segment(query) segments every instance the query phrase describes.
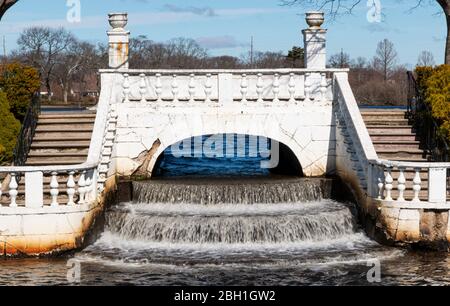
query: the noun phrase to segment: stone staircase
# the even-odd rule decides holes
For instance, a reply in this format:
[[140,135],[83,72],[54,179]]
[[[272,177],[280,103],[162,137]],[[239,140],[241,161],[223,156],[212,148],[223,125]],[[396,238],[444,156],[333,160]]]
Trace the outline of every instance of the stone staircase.
[[[406,111],[402,110],[361,109],[361,113],[379,158],[397,161],[420,162],[427,162],[429,157],[421,147],[419,139],[406,117]],[[427,200],[428,184],[428,172],[423,169],[420,173],[422,182],[419,197],[423,200]],[[412,186],[412,179],[414,176],[414,169],[406,169],[405,174],[407,181],[405,193],[405,198],[412,198],[413,193]],[[399,171],[395,169],[391,172],[395,182],[399,175]],[[393,197],[396,198],[399,192],[395,189],[393,191]]]
[[[54,112],[42,113],[39,117],[35,135],[25,165],[30,166],[65,165],[79,164],[86,161],[87,157],[96,115],[95,112],[87,111],[81,112]],[[67,184],[68,175],[58,175],[59,191],[58,200],[60,204],[68,203],[66,183]],[[48,205],[51,203],[50,190],[50,184],[51,176],[44,176],[44,205]],[[25,183],[23,177],[19,182],[17,203],[24,206]],[[78,176],[75,176],[75,180],[78,181]]]

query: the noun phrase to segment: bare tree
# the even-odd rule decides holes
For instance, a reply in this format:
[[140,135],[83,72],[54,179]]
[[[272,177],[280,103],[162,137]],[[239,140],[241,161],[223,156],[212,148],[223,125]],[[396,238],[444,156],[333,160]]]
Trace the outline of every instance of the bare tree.
[[53,29],[46,27],[31,27],[22,32],[18,40],[19,51],[21,55],[25,57],[25,61],[39,70],[43,82],[48,92],[48,100],[51,101],[52,92],[51,85],[54,70],[62,53],[66,50],[74,39],[73,35],[69,32],[62,28],[58,29]]
[[350,66],[350,56],[348,53],[344,53],[342,49],[341,52],[336,54],[331,55],[328,61],[330,67],[337,68],[349,68]]
[[[358,4],[366,2],[361,0],[280,0],[283,5],[299,5],[308,8],[310,7],[322,10],[327,10],[330,15],[334,18],[341,13],[352,13],[352,12]],[[445,53],[445,64],[450,64],[450,0],[435,0],[441,7],[446,18],[447,26],[447,33]],[[415,0],[415,1],[412,7],[417,8],[429,1],[427,0]]]
[[434,66],[435,64],[435,62],[433,54],[429,51],[422,51],[419,55],[417,63],[417,66]]
[[63,92],[63,99],[66,104],[68,101],[68,97],[74,77],[81,72],[84,76],[88,73],[90,68],[95,65],[97,58],[97,53],[94,45],[86,42],[81,42],[73,38],[65,52],[61,53],[58,57],[56,66],[54,70],[54,74]]
[[381,72],[385,81],[387,81],[391,75],[396,65],[397,61],[397,53],[393,43],[386,38],[378,43],[375,57],[373,62],[374,68]]
[[0,0],[0,20],[9,8],[15,4],[18,0]]

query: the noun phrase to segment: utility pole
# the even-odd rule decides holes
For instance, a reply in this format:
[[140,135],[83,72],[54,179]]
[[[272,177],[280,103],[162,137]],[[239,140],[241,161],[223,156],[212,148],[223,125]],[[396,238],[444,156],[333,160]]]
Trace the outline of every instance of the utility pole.
[[5,35],[3,35],[3,55],[6,60],[6,42]]
[[251,43],[250,58],[250,68],[253,68],[253,51],[254,53],[253,49],[254,51],[253,46],[253,36],[251,36]]

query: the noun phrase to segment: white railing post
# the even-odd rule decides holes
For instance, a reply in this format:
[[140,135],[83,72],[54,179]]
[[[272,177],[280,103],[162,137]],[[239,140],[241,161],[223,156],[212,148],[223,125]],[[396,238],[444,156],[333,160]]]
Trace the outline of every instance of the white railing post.
[[10,204],[10,207],[17,207],[16,199],[18,192],[17,190],[18,186],[16,179],[16,175],[15,173],[11,173],[11,179],[9,185]]
[[310,73],[305,73],[304,78],[304,85],[305,101],[310,101],[311,99],[311,94],[310,77]]
[[414,169],[415,173],[413,180],[413,188],[414,196],[412,201],[415,202],[420,202],[419,193],[420,195],[421,187],[421,180],[420,173],[421,169],[420,168],[416,168]]
[[386,193],[385,200],[388,201],[392,201],[393,199],[391,194],[393,187],[393,179],[391,175],[391,168],[389,167],[388,166],[386,170],[387,172],[385,176],[385,184],[384,189],[385,187]]
[[86,190],[85,187],[86,183],[85,178],[86,171],[82,171],[82,172],[78,181],[78,186],[79,200],[79,204],[81,204],[85,202],[85,194]]
[[171,86],[172,90],[173,102],[178,102],[178,98],[179,88],[177,80],[177,75],[175,74],[173,74]]
[[294,101],[295,103],[295,96],[296,86],[295,79],[295,75],[294,73],[290,73],[288,85],[289,98],[289,102],[293,103]]
[[431,203],[446,203],[447,183],[447,168],[443,167],[444,168],[430,168],[428,178],[428,201]]
[[272,90],[274,97],[273,102],[279,102],[280,85],[280,81],[279,79],[280,77],[278,73],[276,73],[275,72],[272,86]]
[[57,207],[58,205],[58,197],[59,191],[58,189],[59,185],[57,179],[57,172],[52,172],[51,175],[50,189],[50,193],[52,198],[51,206],[53,207]]
[[246,95],[247,95],[248,87],[247,75],[246,74],[242,74],[240,86],[240,90],[242,97],[241,102],[243,103],[247,102]]
[[228,104],[233,102],[233,77],[232,73],[221,73],[218,75],[219,97],[219,103],[224,104]]
[[39,172],[25,172],[25,207],[38,208],[43,206],[43,172],[37,171]]
[[162,83],[161,79],[162,75],[159,73],[158,73],[154,76],[156,77],[155,88],[155,92],[157,96],[157,102],[162,102]]
[[195,82],[195,74],[190,74],[190,80],[188,85],[189,101],[190,102],[192,103],[195,102],[196,85]]
[[139,92],[141,96],[141,102],[143,103],[147,102],[146,101],[145,95],[147,91],[146,76],[145,74],[140,74],[139,77],[140,77],[139,88]]
[[130,90],[129,74],[124,74],[123,88],[124,102],[126,103],[130,102],[129,97],[130,99],[131,88]]
[[263,90],[264,84],[262,76],[262,73],[258,73],[257,76],[257,82],[256,86],[257,98],[258,96],[257,101],[258,103],[262,103],[263,101]]
[[68,203],[67,205],[71,206],[75,205],[74,199],[75,191],[75,187],[76,185],[74,179],[74,171],[70,171],[69,173],[69,177],[67,183],[67,187]]
[[326,102],[327,98],[327,84],[326,73],[322,73],[321,76],[320,90],[321,94],[321,100],[322,102]]
[[399,167],[399,176],[397,180],[398,186],[397,185],[398,192],[398,196],[397,200],[400,201],[405,201],[404,194],[404,192],[406,188],[406,181],[405,177],[404,172],[405,169],[403,167]]
[[208,73],[206,76],[205,86],[204,90],[205,94],[205,102],[207,103],[211,102],[212,87],[212,83],[211,79],[212,75]]

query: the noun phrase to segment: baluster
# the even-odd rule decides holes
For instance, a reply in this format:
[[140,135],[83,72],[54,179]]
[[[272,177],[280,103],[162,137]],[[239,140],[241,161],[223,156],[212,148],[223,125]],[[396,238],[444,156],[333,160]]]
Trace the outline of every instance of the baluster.
[[206,76],[205,88],[204,90],[206,98],[205,97],[205,102],[207,103],[211,102],[212,87],[211,74],[208,73]]
[[189,102],[195,102],[195,99],[194,99],[196,91],[195,78],[195,74],[190,74],[190,80],[188,85],[189,89],[188,91],[189,93]]
[[421,190],[421,180],[420,173],[421,169],[419,168],[415,168],[415,174],[413,180],[413,187],[414,197],[412,201],[415,202],[420,202],[419,194]]
[[85,199],[85,194],[86,190],[85,187],[86,183],[85,178],[86,171],[83,171],[80,176],[79,180],[78,181],[78,186],[79,200],[79,204],[80,204],[84,203]]
[[141,74],[139,75],[140,77],[139,90],[141,97],[141,102],[143,103],[147,102],[146,101],[145,95],[147,91],[147,86],[145,78],[146,77],[145,74]]
[[295,102],[295,89],[296,91],[295,84],[295,75],[294,73],[290,73],[290,76],[288,84],[288,90],[290,97],[289,102]]
[[178,95],[179,91],[177,79],[177,75],[175,74],[174,74],[171,86],[172,88],[173,102],[178,102]]
[[131,91],[130,87],[129,78],[129,74],[124,74],[123,90],[124,98],[124,102],[126,103],[131,101],[129,100]]
[[327,92],[327,84],[326,73],[322,73],[321,76],[320,90],[321,94],[321,100],[322,102],[326,102],[327,98],[326,96]]
[[75,205],[74,199],[75,189],[76,183],[75,185],[74,176],[75,171],[71,171],[70,173],[69,171],[69,177],[67,183],[67,189],[68,201],[68,205],[71,206]]
[[247,76],[246,74],[242,74],[242,77],[240,87],[240,91],[242,95],[241,103],[242,102],[244,103],[247,102],[246,96],[248,91],[248,85]]
[[257,101],[258,102],[262,103],[263,101],[263,91],[264,83],[262,77],[262,73],[258,73],[257,75],[257,79],[256,90],[258,98]]
[[389,167],[388,166],[387,171],[385,178],[385,187],[386,193],[385,200],[388,201],[392,201],[391,190],[392,192],[393,187],[392,182],[393,184],[393,179],[391,175],[391,168]]
[[272,89],[274,96],[273,102],[279,102],[279,98],[278,98],[280,90],[280,87],[279,74],[276,73],[274,76],[273,84],[272,85]]
[[378,180],[378,185],[377,183],[378,189],[378,199],[381,200],[383,199],[384,187],[384,183],[383,178],[379,177]]
[[57,179],[57,172],[52,172],[51,174],[52,176],[50,184],[50,194],[52,197],[51,207],[57,207],[58,205],[58,201],[57,199],[59,192],[58,188],[59,186]]
[[399,167],[399,176],[397,180],[398,185],[397,187],[399,194],[397,200],[400,201],[405,201],[404,196],[404,192],[406,188],[405,184],[406,182],[404,171],[405,170],[403,167]]
[[87,173],[85,180],[85,197],[84,199],[86,203],[90,201],[92,198],[92,179],[90,175],[88,174]]
[[304,82],[305,100],[311,100],[311,90],[309,78],[310,77],[310,73],[305,73]]
[[162,87],[161,74],[159,73],[157,74],[156,74],[155,91],[155,92],[157,96],[157,102],[162,102]]
[[18,186],[16,179],[16,175],[15,173],[11,173],[11,180],[9,184],[9,189],[10,201],[10,207],[17,207],[16,199],[18,192],[17,190]]

